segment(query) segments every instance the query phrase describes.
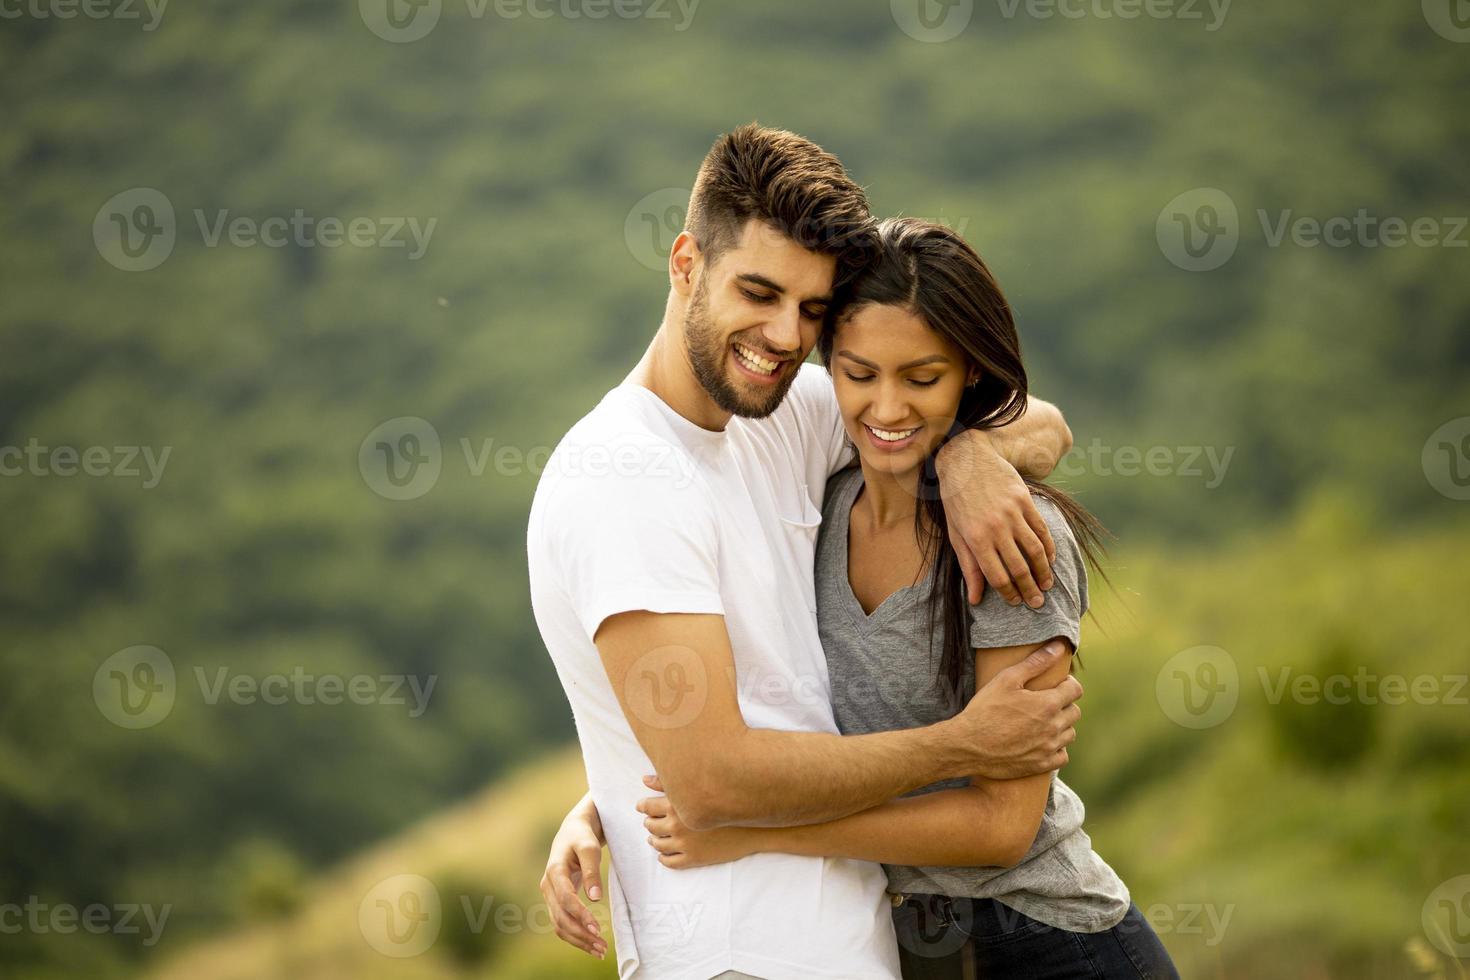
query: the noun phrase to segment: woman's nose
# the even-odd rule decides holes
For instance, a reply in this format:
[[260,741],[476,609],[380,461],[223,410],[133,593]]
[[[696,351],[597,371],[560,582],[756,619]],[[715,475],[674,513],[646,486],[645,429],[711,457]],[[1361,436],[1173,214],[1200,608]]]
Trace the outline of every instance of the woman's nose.
[[903,422],[909,418],[909,408],[900,391],[896,390],[893,386],[885,384],[881,386],[874,402],[872,415],[875,421],[884,424],[895,424]]

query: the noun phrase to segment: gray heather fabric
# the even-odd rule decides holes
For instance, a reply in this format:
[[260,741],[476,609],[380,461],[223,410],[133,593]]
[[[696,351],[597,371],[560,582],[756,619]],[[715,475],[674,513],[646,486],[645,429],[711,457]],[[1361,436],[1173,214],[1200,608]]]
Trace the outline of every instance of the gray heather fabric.
[[[827,486],[815,568],[820,635],[828,664],[837,724],[844,735],[926,726],[952,716],[956,711],[934,688],[941,651],[937,641],[930,652],[927,603],[928,581],[893,593],[869,616],[864,613],[849,585],[847,550],[850,510],[863,484],[861,469],[851,468],[834,475]],[[1123,919],[1131,903],[1127,887],[1094,850],[1082,826],[1085,809],[1076,794],[1055,776],[1037,839],[1023,862],[1013,869],[885,866],[892,891],[993,899],[1044,923],[1070,931],[1092,933],[1110,929]],[[987,589],[981,604],[971,610],[970,647],[991,648],[1041,642],[1060,635],[1078,643],[1080,618],[1087,609],[1085,559],[1058,508],[1040,496],[1035,500],[1056,544],[1055,584],[1041,609],[1010,605],[993,589]],[[973,658],[966,658],[964,700],[974,695]],[[910,795],[969,784],[962,779],[932,784]]]

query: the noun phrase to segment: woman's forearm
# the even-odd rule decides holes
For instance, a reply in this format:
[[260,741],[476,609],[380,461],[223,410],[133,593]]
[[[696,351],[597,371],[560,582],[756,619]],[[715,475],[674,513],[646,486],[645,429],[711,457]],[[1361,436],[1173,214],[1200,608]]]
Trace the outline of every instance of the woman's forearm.
[[902,865],[927,866],[1012,866],[1022,860],[1034,839],[1038,825],[1007,800],[1009,794],[990,792],[988,786],[975,786],[901,798],[835,821],[785,828],[747,828],[751,852],[777,852],[813,856],[841,857]]

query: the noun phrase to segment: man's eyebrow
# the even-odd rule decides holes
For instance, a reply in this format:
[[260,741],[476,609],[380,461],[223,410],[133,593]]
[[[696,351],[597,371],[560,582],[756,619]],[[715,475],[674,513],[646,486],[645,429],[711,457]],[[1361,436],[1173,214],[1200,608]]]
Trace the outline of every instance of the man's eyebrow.
[[[932,363],[951,363],[951,359],[940,353],[900,364],[897,371],[903,371]],[[879,366],[846,350],[841,350],[837,354],[873,370],[880,370]]]
[[[744,273],[736,276],[737,280],[768,289],[779,295],[785,295],[786,289],[777,283],[758,273]],[[804,301],[829,304],[833,296],[829,293],[822,296],[812,297]]]

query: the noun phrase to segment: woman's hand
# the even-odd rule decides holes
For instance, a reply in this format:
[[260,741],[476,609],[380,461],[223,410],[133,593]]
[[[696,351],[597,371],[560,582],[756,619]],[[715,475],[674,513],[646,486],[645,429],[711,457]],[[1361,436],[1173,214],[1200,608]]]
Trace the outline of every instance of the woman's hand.
[[600,900],[602,893],[600,876],[601,848],[604,842],[600,819],[589,792],[565,817],[552,843],[545,872],[540,883],[540,889],[551,913],[557,936],[564,941],[601,959],[607,951],[607,943],[593,914],[578,898],[578,886],[584,886],[588,899],[594,902]]
[[[691,830],[682,823],[667,797],[662,795],[644,798],[638,802],[636,809],[645,815],[644,825],[650,834],[648,842],[659,854],[659,862],[668,868],[685,869],[730,862],[754,853],[754,836],[747,828],[727,827],[706,831]],[[652,790],[663,793],[663,787],[657,776],[645,776],[644,783]]]

